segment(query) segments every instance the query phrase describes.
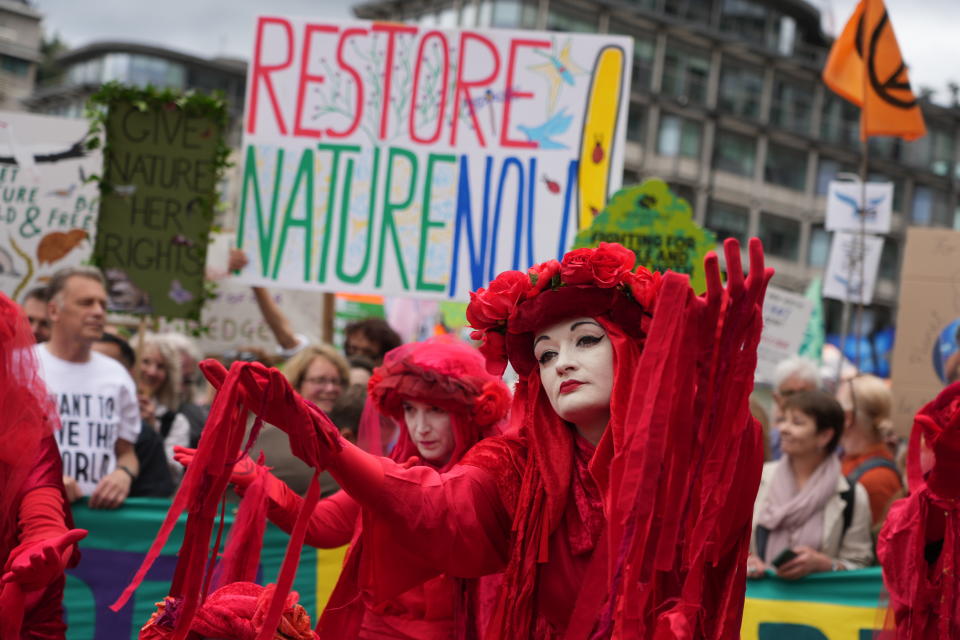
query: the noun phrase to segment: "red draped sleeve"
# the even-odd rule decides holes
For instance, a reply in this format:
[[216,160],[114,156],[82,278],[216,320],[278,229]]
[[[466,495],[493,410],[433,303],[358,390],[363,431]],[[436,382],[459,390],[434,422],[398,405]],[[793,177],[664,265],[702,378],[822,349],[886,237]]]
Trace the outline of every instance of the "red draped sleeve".
[[[351,542],[356,531],[360,509],[359,504],[343,491],[340,491],[318,502],[308,522],[305,538],[306,543],[314,547],[328,549],[340,547]],[[292,530],[304,499],[294,492],[282,481],[272,475],[268,476],[268,519],[289,534]]]

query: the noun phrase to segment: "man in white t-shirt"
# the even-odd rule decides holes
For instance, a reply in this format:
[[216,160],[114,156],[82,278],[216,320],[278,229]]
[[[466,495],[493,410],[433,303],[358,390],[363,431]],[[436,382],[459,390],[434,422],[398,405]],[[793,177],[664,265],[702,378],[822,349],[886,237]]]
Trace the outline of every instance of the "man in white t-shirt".
[[70,267],[57,272],[49,282],[51,334],[49,341],[36,347],[45,383],[57,406],[62,426],[57,435],[63,463],[65,485],[70,500],[89,495],[89,507],[110,509],[119,507],[129,494],[131,484],[140,471],[134,448],[141,424],[134,382],[127,371],[116,361],[92,350],[93,343],[102,335],[106,319],[107,296],[102,274],[94,267]]

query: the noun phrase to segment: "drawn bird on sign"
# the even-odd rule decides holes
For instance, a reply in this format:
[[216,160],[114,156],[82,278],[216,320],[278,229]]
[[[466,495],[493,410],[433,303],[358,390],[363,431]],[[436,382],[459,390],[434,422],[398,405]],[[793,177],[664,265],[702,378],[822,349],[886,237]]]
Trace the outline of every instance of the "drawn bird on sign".
[[[887,195],[882,195],[878,197],[868,199],[865,213],[867,219],[874,219],[878,213],[878,207],[885,199]],[[835,197],[843,203],[851,207],[855,216],[859,216],[859,199],[837,192]]]
[[563,84],[574,86],[575,82],[574,76],[584,74],[585,70],[573,61],[570,54],[571,41],[569,37],[557,55],[556,50],[556,43],[554,42],[552,51],[548,53],[534,49],[535,53],[547,58],[547,62],[542,64],[530,66],[529,70],[544,76],[548,83],[548,113],[552,113],[555,108],[558,97]]
[[554,194],[559,194],[561,189],[560,184],[556,181],[552,180],[544,174],[543,179],[545,183],[547,188],[550,192]]
[[77,187],[75,183],[64,189],[55,189],[46,193],[47,196],[51,196],[63,198],[68,198],[73,195]]
[[175,302],[180,305],[182,305],[192,300],[195,296],[190,291],[184,288],[177,278],[171,281],[171,286],[168,296]]
[[40,241],[37,246],[36,254],[40,264],[51,264],[58,261],[64,257],[88,237],[87,232],[82,229],[73,229],[66,232],[52,232],[45,235]]
[[518,129],[531,141],[537,143],[539,149],[565,149],[569,147],[552,139],[553,137],[560,136],[568,130],[573,120],[573,116],[567,113],[566,109],[562,109],[541,125],[535,126],[518,125]]

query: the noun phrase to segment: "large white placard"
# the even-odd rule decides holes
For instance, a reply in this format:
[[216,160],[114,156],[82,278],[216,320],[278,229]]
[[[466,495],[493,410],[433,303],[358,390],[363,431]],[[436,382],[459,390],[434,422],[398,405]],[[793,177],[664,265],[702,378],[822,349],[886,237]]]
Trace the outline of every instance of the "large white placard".
[[503,269],[519,269],[563,254],[579,227],[587,225],[621,183],[633,40],[621,36],[476,29],[435,29],[395,23],[340,22],[271,16],[258,18],[248,75],[237,246],[247,250],[251,262],[240,276],[245,283],[321,290],[466,300],[469,291],[483,285]]
[[856,303],[871,304],[875,287],[883,244],[883,237],[844,232],[835,232],[833,238],[827,268],[824,278],[823,297]]
[[774,369],[779,362],[797,353],[801,347],[814,303],[803,295],[772,286],[768,286],[763,307],[763,329],[758,350],[758,359],[755,377],[757,383],[772,384]]
[[[893,182],[867,182],[866,187],[866,206],[863,205],[863,192],[862,183],[855,181],[834,181],[830,182],[827,196],[826,217],[826,229],[830,231],[861,231],[861,227],[866,233],[883,234],[890,232],[892,220]],[[861,210],[866,212],[864,218],[859,214]]]

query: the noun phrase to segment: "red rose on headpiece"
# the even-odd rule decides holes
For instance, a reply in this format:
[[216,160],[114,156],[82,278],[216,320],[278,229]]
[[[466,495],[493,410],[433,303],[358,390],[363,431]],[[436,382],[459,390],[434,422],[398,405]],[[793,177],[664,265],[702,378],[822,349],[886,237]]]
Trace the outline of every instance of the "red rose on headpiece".
[[[483,355],[486,360],[486,369],[491,375],[502,376],[507,366],[506,336],[498,331],[488,330],[482,333],[483,342],[478,350]],[[470,336],[477,340],[476,334],[480,332],[475,332]]]
[[527,295],[528,298],[532,298],[542,291],[550,287],[552,279],[561,272],[561,266],[559,262],[555,260],[550,260],[533,266],[527,271],[531,277],[535,277],[536,281],[533,285],[531,290]]
[[635,253],[618,244],[601,242],[599,247],[595,249],[590,260],[590,264],[593,276],[593,281],[599,288],[612,288],[620,283],[623,275],[633,269],[636,259]]
[[497,381],[488,381],[483,388],[483,392],[477,399],[474,405],[473,417],[478,425],[485,427],[496,423],[506,415],[510,399],[505,387]]
[[591,248],[582,248],[571,251],[564,255],[561,265],[560,273],[563,282],[568,285],[590,284],[593,280],[593,273],[590,262],[595,250]]
[[632,272],[624,274],[623,281],[629,288],[634,300],[646,309],[651,310],[655,302],[661,283],[661,275],[657,272],[652,272],[641,265],[636,272]]
[[470,326],[476,329],[485,329],[505,323],[507,319],[518,303],[531,288],[530,279],[527,274],[517,271],[506,271],[493,280],[487,289],[481,288],[470,294],[471,300],[466,311],[466,316]]

